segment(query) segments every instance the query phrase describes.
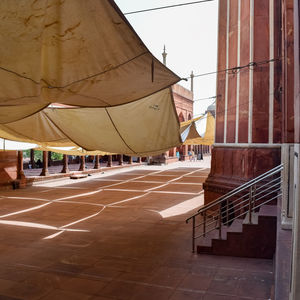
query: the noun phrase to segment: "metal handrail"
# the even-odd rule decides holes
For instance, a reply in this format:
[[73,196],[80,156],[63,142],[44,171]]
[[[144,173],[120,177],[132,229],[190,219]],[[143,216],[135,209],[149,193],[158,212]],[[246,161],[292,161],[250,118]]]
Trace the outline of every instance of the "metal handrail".
[[272,176],[282,170],[283,166],[283,164],[280,165],[266,172],[247,182],[236,188],[224,195],[214,200],[208,204],[201,207],[198,211],[198,212],[193,215],[186,220],[187,221],[200,214],[201,214],[201,211],[206,210],[212,207],[226,199],[237,194],[241,191],[254,184],[257,183],[270,176]]
[[[192,219],[193,223],[192,242],[192,249],[195,253],[195,240],[201,237],[205,237],[209,233],[215,230],[218,231],[220,240],[222,236],[222,227],[226,225],[228,226],[235,220],[249,214],[249,223],[252,224],[252,214],[259,209],[262,205],[266,204],[275,199],[281,194],[281,187],[282,183],[281,176],[281,172],[283,168],[283,163],[234,189],[226,194],[220,197],[206,205],[202,206],[197,212],[186,220],[186,224]],[[203,218],[197,225],[196,220],[199,215]],[[197,233],[201,228],[203,229],[201,233]]]

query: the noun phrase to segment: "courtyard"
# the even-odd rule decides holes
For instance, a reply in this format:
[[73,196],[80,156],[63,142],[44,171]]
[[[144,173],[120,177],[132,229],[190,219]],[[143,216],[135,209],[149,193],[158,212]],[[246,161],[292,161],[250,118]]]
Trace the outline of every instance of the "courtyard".
[[197,210],[203,203],[203,195],[202,184],[209,173],[210,157],[205,157],[203,162],[180,162],[164,166],[153,166],[141,165],[95,174],[86,178],[77,180],[65,179],[39,182],[26,189],[0,190],[0,241],[0,299],[144,299],[188,299],[223,300],[270,299],[273,282],[273,260],[268,260],[191,254],[191,226],[184,223],[185,219]]

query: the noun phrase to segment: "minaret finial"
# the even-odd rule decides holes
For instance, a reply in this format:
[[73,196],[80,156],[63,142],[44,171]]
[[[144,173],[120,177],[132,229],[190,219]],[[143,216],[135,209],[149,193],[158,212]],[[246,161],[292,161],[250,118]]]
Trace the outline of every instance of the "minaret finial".
[[166,48],[164,44],[163,54],[162,52],[163,60],[163,64],[166,65],[166,58],[167,54],[165,50],[166,50]]
[[194,75],[192,70],[191,72],[191,76],[190,74],[191,82],[191,90],[193,93],[194,89]]

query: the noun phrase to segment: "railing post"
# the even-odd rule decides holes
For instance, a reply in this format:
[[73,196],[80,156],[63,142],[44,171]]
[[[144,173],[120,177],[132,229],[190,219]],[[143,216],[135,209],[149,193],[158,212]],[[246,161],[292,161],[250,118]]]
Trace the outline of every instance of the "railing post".
[[253,186],[250,187],[249,196],[249,224],[252,224],[252,204],[253,190]]
[[253,203],[252,207],[255,207],[256,195],[256,183],[253,188],[253,196],[252,194],[253,199]]
[[222,236],[221,232],[222,228],[221,230],[222,224],[222,212],[221,205],[220,203],[219,212],[219,238],[220,240]]
[[206,234],[206,209],[203,214],[203,235],[205,238]]
[[229,200],[227,197],[226,204],[226,225],[229,226]]
[[193,217],[192,220],[193,220],[192,223],[192,228],[193,226],[192,233],[192,251],[194,254],[195,250],[195,217]]

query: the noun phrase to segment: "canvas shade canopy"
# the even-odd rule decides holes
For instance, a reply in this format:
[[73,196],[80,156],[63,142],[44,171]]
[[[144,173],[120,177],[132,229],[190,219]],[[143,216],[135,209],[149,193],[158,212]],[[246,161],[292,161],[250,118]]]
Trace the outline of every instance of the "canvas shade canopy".
[[211,145],[214,143],[215,129],[215,119],[209,111],[208,113],[201,117],[196,118],[192,120],[180,123],[180,128],[181,136],[184,145]]
[[107,153],[100,151],[86,151],[83,149],[77,146],[69,147],[58,147],[40,146],[36,144],[27,143],[14,141],[0,138],[0,151],[13,151],[11,150],[20,151],[32,149],[42,151],[48,151],[55,152],[63,154],[80,156],[87,155],[108,155],[113,153]]
[[[11,140],[38,144],[42,147],[75,147],[90,151],[98,151],[108,153],[121,153],[129,155],[148,155],[160,153],[180,144],[179,126],[172,96],[169,87],[181,79],[158,61],[149,51],[112,0],[64,0],[2,0],[0,4],[1,15],[0,24],[0,43],[6,47],[0,47],[0,137]],[[74,108],[46,108],[52,103],[72,106]]]
[[173,147],[178,146],[181,142],[180,138],[179,125],[172,96],[172,90],[169,88],[158,92],[141,100],[117,106],[106,108],[48,108],[38,113],[18,121],[0,125],[0,136],[13,140],[38,144],[44,147],[69,147],[75,146],[80,147],[87,151],[99,151],[107,153],[119,153],[136,156],[144,156],[158,154],[164,152]]
[[0,151],[18,150],[24,150],[33,149],[37,147],[37,145],[36,144],[24,143],[8,140],[0,138]]
[[38,0],[0,0],[0,7],[1,14],[0,23],[0,83],[0,124],[16,121],[40,111],[52,103],[59,103],[83,107],[111,107],[131,102],[146,97],[179,81],[179,77],[169,70],[152,55],[134,31],[126,19],[112,0]]
[[83,149],[79,147],[38,147],[34,149],[36,150],[45,151],[49,151],[58,153],[63,154],[76,156],[95,155],[111,155],[114,153],[107,153],[100,151],[86,151]]

